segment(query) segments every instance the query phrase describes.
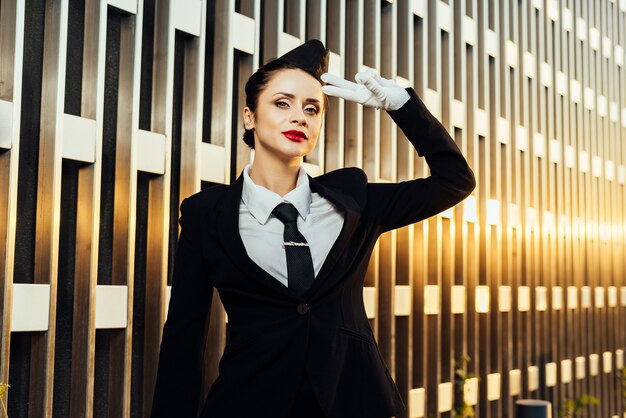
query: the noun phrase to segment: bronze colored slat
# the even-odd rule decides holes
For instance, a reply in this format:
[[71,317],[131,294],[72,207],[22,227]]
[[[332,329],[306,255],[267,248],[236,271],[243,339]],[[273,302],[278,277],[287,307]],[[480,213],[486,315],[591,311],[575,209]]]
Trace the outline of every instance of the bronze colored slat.
[[145,304],[142,403],[146,406],[152,404],[152,395],[155,382],[164,313],[163,309],[167,279],[170,186],[171,178],[170,168],[171,164],[172,128],[174,63],[174,39],[175,33],[173,11],[167,0],[157,0],[155,10],[154,50],[162,53],[154,54],[153,63],[151,131],[165,135],[165,168],[165,174],[154,177],[149,180],[147,242],[145,266]]
[[[404,399],[408,399],[410,389],[412,389],[411,378],[412,358],[410,349],[412,345],[410,324],[412,319],[412,312],[405,316],[399,316],[395,318],[395,326],[394,330],[395,336],[392,346],[392,351],[395,351],[395,366],[392,370],[392,374],[401,394]],[[396,265],[396,285],[407,286],[411,286],[412,282],[412,263],[411,256],[413,248],[413,237],[412,228],[408,226],[397,230]]]
[[[480,237],[478,225],[473,221],[464,223],[464,230],[467,234],[466,247],[467,261],[465,282],[467,303],[465,316],[467,325],[466,339],[467,343],[467,351],[470,361],[467,367],[467,372],[478,376],[480,364],[479,359],[480,348],[479,337],[479,316],[476,312],[475,293],[476,287],[479,283],[479,243]],[[479,137],[476,132],[475,126],[480,88],[478,82],[480,75],[478,64],[480,54],[476,45],[465,45],[465,63],[466,75],[465,86],[466,90],[465,94],[466,130],[465,134],[467,142],[466,151],[466,157],[470,166],[474,171],[475,179],[479,181],[483,168],[480,163]],[[475,1],[470,4],[466,4],[465,14],[469,16],[477,16],[477,6]],[[476,198],[477,207],[481,189],[480,183],[472,195]],[[481,413],[480,404],[475,407],[477,414]]]
[[[279,56],[279,39],[280,35],[283,31],[284,19],[284,2],[281,0],[269,0],[264,2],[264,14],[262,17],[264,24],[264,31],[262,35],[263,39],[263,48],[260,65],[262,65],[270,60]],[[229,11],[233,9],[229,7],[225,9]],[[227,32],[226,36],[230,36]],[[227,77],[229,74],[225,74]]]
[[[203,80],[205,60],[205,51],[204,44],[206,40],[206,28],[205,19],[202,19],[202,28],[200,36],[186,39],[184,52],[183,97],[182,109],[180,182],[179,201],[200,190],[200,162],[198,157],[201,153],[200,148],[202,141],[202,93],[205,81]],[[205,5],[202,10],[204,16],[206,7]]]
[[393,345],[393,337],[395,326],[395,317],[393,307],[393,301],[396,277],[395,272],[396,263],[395,232],[390,231],[381,235],[378,241],[379,249],[379,258],[377,280],[376,286],[377,290],[377,310],[375,319],[377,332],[376,337],[380,351],[386,363],[391,370],[395,370],[395,359]]
[[[487,220],[488,235],[486,236],[488,253],[487,270],[487,282],[489,286],[490,298],[489,312],[486,316],[489,326],[488,338],[485,344],[489,349],[488,366],[488,373],[500,374],[500,388],[498,398],[490,401],[488,405],[487,416],[492,417],[502,417],[503,401],[504,396],[502,390],[509,374],[502,371],[503,353],[500,349],[500,343],[503,339],[502,326],[503,317],[499,310],[499,288],[502,283],[502,256],[504,255],[502,241],[502,232],[499,226],[503,220],[500,209],[500,214],[494,213],[489,216],[494,218],[498,215],[494,226]],[[497,57],[487,56],[488,65],[487,70],[488,78],[485,84],[488,96],[489,134],[488,142],[489,150],[489,173],[490,182],[486,197],[496,200],[502,209],[505,200],[502,191],[501,159],[502,149],[498,136],[498,121],[501,116],[504,103],[501,102],[498,91],[503,89],[500,69],[503,58],[501,43],[501,39],[505,38],[505,31],[500,31],[499,41],[496,47]],[[495,31],[495,19],[499,14],[499,2],[488,3],[489,28]]]
[[[427,360],[425,347],[426,325],[426,316],[424,312],[424,294],[423,290],[426,282],[425,232],[425,222],[413,225],[412,278],[412,297],[413,305],[411,311],[412,318],[410,327],[412,344],[409,350],[412,367],[409,381],[412,388],[425,388],[427,382],[426,375]],[[426,75],[422,65],[425,61],[427,37],[424,19],[417,17],[412,17],[413,30],[411,34],[411,39],[414,49],[413,62],[410,69],[413,80],[413,84],[417,94],[423,98]],[[417,177],[423,176],[424,171],[422,159],[414,152],[407,153],[411,161],[408,165],[413,167],[412,176]]]
[[94,180],[97,175],[96,171],[101,167],[92,165],[78,169],[78,191],[76,237],[75,274],[72,337],[72,367],[70,399],[70,416],[91,416],[93,411],[94,360],[95,350],[95,309],[96,271],[93,267],[93,258],[97,256],[97,245],[92,246],[92,242],[97,242],[97,230],[93,227],[98,216],[99,210],[99,194],[94,194]]
[[452,228],[452,223],[451,219],[441,218],[441,244],[440,248],[441,266],[440,276],[441,296],[441,309],[440,336],[441,340],[440,351],[441,364],[440,379],[443,382],[454,382],[454,353],[453,346],[456,339],[456,334],[454,326],[454,318],[451,312],[451,290],[454,283],[453,271],[454,251],[454,246],[451,241],[455,237],[451,234]]
[[[543,230],[540,225],[542,218],[542,208],[540,199],[541,187],[541,169],[534,140],[535,132],[540,132],[544,109],[541,94],[541,84],[538,79],[540,75],[539,66],[541,61],[540,48],[541,41],[540,24],[538,17],[539,12],[530,3],[530,17],[529,50],[535,58],[534,69],[535,75],[529,82],[529,101],[530,107],[528,129],[528,149],[529,167],[528,202],[530,207],[534,208],[535,214],[534,218],[535,228],[529,233],[528,240],[530,244],[527,261],[528,265],[529,284],[531,289],[530,334],[531,355],[532,361],[531,365],[539,368],[539,381],[545,380],[545,360],[542,353],[544,341],[542,332],[545,319],[543,314],[537,311],[536,288],[541,285],[542,264],[543,260],[541,256],[541,235]],[[545,396],[545,386],[540,384],[538,390],[532,396],[539,399]]]
[[23,11],[24,5],[17,0],[0,2],[0,53],[2,57],[0,61],[0,100],[12,101],[16,99],[14,93],[15,79],[16,75],[15,71],[17,63],[16,57],[19,58],[22,54],[15,50],[18,39],[23,38],[23,21],[18,19],[20,13],[23,20]]
[[128,320],[126,329],[110,331],[109,353],[108,417],[130,417],[130,390],[132,359],[133,307],[134,293],[134,268],[136,227],[137,185],[136,167],[137,157],[137,133],[139,114],[139,95],[141,47],[143,20],[143,2],[138,2],[137,15],[122,18],[120,33],[120,51],[117,114],[115,172],[115,188],[113,222],[112,285],[128,285],[127,312]]
[[85,26],[81,116],[96,120],[96,163],[79,169],[76,235],[75,275],[72,339],[72,364],[70,402],[70,416],[91,416],[93,412],[95,341],[95,295],[97,280],[97,259],[100,203],[101,157],[102,120],[104,71],[100,68],[103,64],[104,59],[106,24],[106,8],[102,3],[87,1],[85,7]]
[[[530,185],[531,175],[530,168],[529,143],[526,150],[519,152],[519,175],[521,180],[519,190],[519,198],[518,205],[521,224],[520,233],[520,245],[521,249],[519,286],[528,286],[532,284],[530,277],[532,270],[531,251],[532,247],[531,236],[528,232],[528,226],[526,208],[533,205],[530,201]],[[519,141],[529,142],[531,131],[530,121],[533,105],[530,101],[531,97],[531,84],[525,73],[524,51],[530,50],[530,35],[532,31],[529,13],[530,5],[528,0],[523,0],[520,5],[521,13],[519,61],[524,70],[519,72],[520,94],[522,106],[520,106],[521,116],[519,122],[526,130],[526,138],[518,138]],[[528,383],[528,367],[533,365],[532,336],[532,312],[520,312],[521,330],[518,336],[521,353],[520,369],[523,377],[523,384],[522,397],[527,398],[532,396]]]
[[[453,83],[451,89],[450,100],[454,99],[464,101],[466,94],[466,78],[464,77],[467,59],[465,55],[466,47],[463,37],[463,23],[462,19],[465,14],[465,5],[461,2],[453,2],[453,7],[452,58],[446,72],[455,78],[449,82]],[[459,204],[453,210],[453,216],[451,237],[452,269],[452,276],[449,285],[463,286],[463,290],[467,291],[466,279],[468,268],[467,246],[468,242],[467,224],[463,219],[463,205]],[[467,331],[467,304],[464,313],[453,314],[450,322],[451,326],[452,340],[450,346],[451,381],[454,382],[457,368],[463,367],[461,360],[468,354]],[[468,153],[468,124],[461,129],[451,126],[451,132],[457,144],[466,157]],[[459,403],[461,392],[460,388],[454,388],[455,405]],[[444,270],[444,281],[447,276]]]
[[[552,204],[552,211],[554,215],[554,229],[555,233],[553,249],[555,256],[554,285],[559,286],[564,290],[562,294],[566,296],[567,287],[565,270],[564,266],[566,262],[563,222],[560,217],[567,212],[565,206],[567,192],[564,187],[564,174],[565,170],[564,157],[565,153],[564,148],[565,138],[563,132],[568,122],[562,105],[566,99],[557,92],[555,94],[557,81],[555,78],[553,88],[555,105],[554,122],[554,137],[558,142],[560,160],[556,163],[552,163],[552,149],[548,147],[550,158],[548,165],[554,164],[554,171],[556,179]],[[566,333],[566,317],[567,307],[566,303],[562,303],[562,308],[554,313],[557,331],[553,333],[553,350],[559,371],[563,373],[561,360],[572,358],[567,356]],[[563,59],[563,49],[552,48],[549,42],[549,47],[554,54],[554,74],[560,71],[565,73]],[[563,45],[564,32],[562,26],[562,22],[555,22],[552,34],[555,44]],[[564,383],[559,372],[557,373],[559,392],[554,401],[563,399],[565,395],[572,383]]]
[[[10,134],[11,150],[0,150],[0,382],[9,383],[11,331],[11,326],[13,299],[13,278],[14,270],[17,192],[19,151],[19,122],[12,129]],[[19,121],[21,107],[22,77],[22,47],[24,35],[24,4],[18,1],[2,1],[0,5],[0,99],[12,102],[14,115],[12,120]],[[4,393],[0,400],[4,405],[8,404],[8,393]]]
[[[613,188],[614,198],[612,227],[615,235],[612,241],[616,244],[615,253],[615,261],[614,282],[618,292],[626,283],[624,276],[626,270],[624,266],[624,258],[619,255],[624,253],[624,217],[625,209],[623,203],[624,185],[618,183],[619,176],[617,173]],[[613,137],[613,145],[611,153],[615,161],[615,167],[626,164],[626,160],[623,155],[623,142],[619,140],[624,132],[619,116],[614,126]],[[623,350],[626,345],[624,339],[624,317],[618,295],[618,305],[615,309],[614,336],[614,348]],[[614,26],[612,39],[620,45],[624,45],[624,13],[615,7],[613,22]],[[621,108],[623,93],[623,67],[613,72],[613,84],[610,88],[614,95],[615,103]],[[617,396],[616,410],[623,411],[626,407],[623,396]]]
[[[322,2],[304,2],[300,6],[301,10],[301,16],[299,19],[300,30],[299,32],[302,39],[307,40],[312,38],[319,39],[329,48],[325,38],[326,28],[326,4]],[[319,166],[321,171],[325,171],[325,157],[326,137],[321,132],[319,138],[314,148],[304,157],[304,161],[311,164]]]
[[296,37],[301,38],[304,31],[301,25],[301,19],[305,14],[305,7],[303,0],[296,0],[294,1],[283,2],[282,8],[284,9],[284,26],[277,28],[279,32],[283,32],[288,33]]
[[[606,262],[602,262],[600,254],[606,254],[601,231],[599,227],[604,220],[605,216],[606,197],[604,193],[606,179],[604,172],[604,144],[606,131],[604,129],[604,118],[598,114],[598,108],[593,111],[595,122],[595,136],[596,150],[594,154],[602,158],[601,162],[602,174],[596,181],[596,194],[598,198],[594,219],[598,227],[596,234],[596,259],[597,267],[596,274],[597,280],[595,285],[604,287],[604,307],[600,308],[594,303],[598,336],[598,354],[600,359],[598,380],[597,384],[598,394],[606,393],[605,381],[606,377],[603,371],[603,353],[606,349],[606,339],[607,335],[606,324],[607,307],[606,302],[606,291],[607,277]],[[595,77],[593,89],[597,96],[603,95],[606,99],[607,95],[603,85],[602,54],[602,48],[594,53],[595,63]],[[603,36],[602,9],[602,1],[595,2],[595,11],[594,26],[599,30],[601,38]],[[608,416],[605,412],[609,400],[607,395],[606,401],[595,408],[597,416]],[[599,108],[599,100],[595,104]]]
[[[12,279],[13,273],[12,262],[14,258],[13,244],[15,235],[15,207],[16,193],[10,189],[16,190],[17,156],[11,152],[5,151],[0,153],[0,282],[0,371],[0,382],[8,382],[9,370],[12,306]],[[5,393],[0,399],[6,406],[8,393]]]
[[[381,261],[379,265],[378,302],[379,300],[377,318],[379,323],[377,340],[382,354],[394,376],[397,376],[397,354],[394,343],[397,339],[397,326],[398,322],[395,315],[395,291],[398,280],[397,271],[398,231],[391,231],[381,236]],[[393,4],[379,2],[374,13],[376,19],[380,22],[377,26],[376,55],[376,67],[379,74],[383,77],[391,79],[395,77],[396,70],[397,40],[394,32],[395,30],[397,7]],[[374,119],[378,124],[378,129],[373,130],[379,135],[374,136],[376,157],[374,161],[378,177],[395,181],[397,176],[395,148],[397,143],[397,129],[389,116],[383,112],[378,112],[378,117]],[[367,124],[364,131],[367,132]]]
[[[451,287],[454,282],[453,272],[454,254],[452,227],[452,219],[438,217],[438,232],[441,238],[437,250],[437,255],[439,262],[437,283],[440,287],[441,303],[439,332],[440,336],[440,350],[438,354],[441,359],[438,379],[442,382],[454,382],[453,346],[455,329],[451,312]],[[441,116],[440,121],[453,137],[455,131],[450,125],[450,102],[452,98],[450,83],[454,82],[450,77],[450,70],[452,59],[452,51],[449,33],[441,30],[439,34],[441,65],[440,63],[441,97]],[[452,417],[452,411],[442,413],[442,417]]]
[[[344,166],[344,141],[345,107],[339,99],[329,95],[329,108],[326,113],[324,125],[325,130],[324,157],[324,168],[326,172],[340,168]],[[346,5],[344,0],[340,1],[326,2],[326,15],[321,17],[325,22],[326,32],[326,46],[341,57],[340,66],[342,72],[346,67],[345,43],[346,31]],[[350,74],[346,73],[343,77],[347,78]]]
[[[510,75],[510,90],[506,89],[510,95],[507,99],[510,104],[510,117],[509,129],[510,141],[507,154],[507,163],[503,165],[502,170],[507,172],[506,201],[515,207],[520,209],[520,188],[521,180],[519,175],[520,161],[520,154],[517,150],[517,126],[521,124],[520,115],[520,109],[522,105],[522,89],[519,80],[522,76],[520,54],[522,48],[519,30],[521,26],[519,2],[510,3],[509,16],[510,27],[509,38],[518,48],[518,63],[516,67],[507,71]],[[509,251],[503,252],[507,260],[508,268],[504,268],[504,280],[508,280],[507,284],[511,286],[511,312],[507,315],[509,319],[507,326],[510,337],[507,343],[509,353],[508,358],[508,368],[505,360],[503,372],[507,374],[507,382],[511,385],[508,375],[511,370],[519,370],[521,375],[525,370],[522,366],[522,350],[519,343],[521,339],[522,330],[521,326],[523,314],[519,312],[517,301],[518,295],[517,288],[520,283],[521,257],[521,247],[519,218],[515,219],[508,216],[509,207],[503,203],[500,208],[505,213],[506,240]],[[505,384],[503,388],[503,395],[508,400],[504,403],[503,414],[511,415],[515,402],[522,395],[509,396],[510,387]]]
[[[499,45],[499,67],[501,86],[500,97],[500,110],[499,115],[508,121],[509,139],[507,144],[499,145],[499,153],[500,197],[500,216],[501,222],[498,228],[499,240],[501,244],[501,257],[498,257],[501,286],[512,286],[512,264],[514,260],[512,248],[512,230],[508,213],[508,207],[512,200],[512,176],[511,169],[512,147],[511,134],[515,128],[512,109],[514,108],[513,103],[517,98],[514,93],[513,82],[513,72],[506,63],[507,43],[513,36],[515,28],[513,20],[509,21],[513,6],[503,2],[499,8],[499,20],[503,25]],[[513,312],[501,312],[498,332],[500,336],[496,350],[501,354],[501,363],[498,370],[501,375],[502,384],[501,388],[500,415],[509,416],[513,413],[513,400],[510,394],[510,384],[509,371],[515,369],[512,349],[513,343],[512,338]],[[499,311],[500,295],[498,292],[498,304],[491,304]]]
[[233,109],[233,118],[236,118],[237,124],[237,130],[234,134],[231,143],[231,148],[236,148],[236,161],[231,161],[235,166],[235,175],[241,173],[245,167],[250,161],[250,156],[251,150],[243,141],[243,132],[244,132],[242,111],[238,110],[246,106],[245,101],[245,84],[247,80],[253,73],[253,61],[252,57],[233,51],[234,57],[233,62],[233,66],[238,68],[238,72],[239,76],[237,81],[237,97],[233,97],[235,107]]
[[212,80],[204,80],[211,84],[211,137],[204,139],[212,143],[226,148],[224,165],[225,169],[224,176],[226,183],[230,183],[230,168],[231,164],[230,157],[232,117],[231,113],[233,96],[232,96],[233,52],[229,42],[231,28],[230,24],[231,20],[230,15],[234,8],[234,0],[215,2],[214,9],[215,16],[214,21],[214,37],[212,62],[213,76]]
[[[397,9],[396,4],[385,3],[381,6],[380,17],[380,31],[378,52],[377,71],[383,77],[390,79],[394,79],[397,72],[397,38],[396,34],[397,18]],[[379,177],[386,180],[395,181],[397,176],[397,148],[398,144],[395,125],[392,119],[383,112],[379,112],[380,116],[380,133],[377,144],[379,158],[378,165]]]
[[[488,121],[489,129],[485,137],[482,132],[477,132],[477,157],[479,169],[477,175],[476,199],[478,232],[478,269],[477,286],[488,286],[492,272],[491,263],[491,228],[487,222],[487,201],[491,193],[492,160],[491,149],[492,117],[490,84],[492,75],[491,71],[490,58],[487,52],[485,32],[488,28],[487,17],[487,1],[478,1],[476,12],[476,24],[478,33],[477,62],[477,116],[481,117],[480,111],[484,111]],[[473,360],[478,373],[482,377],[479,382],[479,402],[477,408],[479,415],[490,418],[490,403],[487,397],[488,391],[487,376],[490,372],[490,359],[493,354],[490,341],[491,327],[488,313],[480,313],[476,310],[477,332],[475,336],[479,349],[478,354]],[[476,291],[470,292],[470,297],[475,297]],[[475,310],[480,307],[477,300]]]
[[425,350],[425,338],[419,336],[425,336],[426,322],[426,317],[424,313],[424,295],[423,290],[426,282],[425,278],[424,241],[424,235],[423,222],[414,226],[413,269],[413,278],[412,297],[413,303],[412,310],[413,320],[411,326],[413,340],[413,344],[411,348],[413,368],[412,369],[411,383],[413,388],[424,388],[426,383],[425,376],[426,361]]
[[158,362],[159,347],[161,336],[162,312],[161,308],[164,304],[164,289],[167,282],[166,277],[167,257],[163,249],[168,247],[164,243],[167,238],[167,207],[164,203],[168,196],[169,189],[163,175],[150,180],[149,187],[148,218],[148,229],[147,234],[145,298],[146,303],[145,310],[143,373],[143,403],[146,407],[152,403],[152,397]]
[[[579,154],[576,154],[573,175],[573,188],[572,186],[574,208],[573,215],[577,219],[573,222],[575,228],[579,228],[584,218],[584,175],[580,170]],[[574,283],[580,295],[583,280],[582,272],[585,270],[584,245],[584,240],[585,236],[583,232],[576,241],[573,271],[574,271]],[[586,312],[581,308],[579,303],[579,307],[574,313],[575,329],[578,333],[579,338],[575,340],[574,356],[577,357],[586,352],[586,347],[585,340],[582,336],[587,335],[585,317]],[[583,106],[581,102],[574,105],[575,126],[576,138],[574,143],[576,151],[581,150],[583,146]],[[582,48],[581,43],[575,36],[573,40],[575,53],[571,58],[576,58],[574,63],[573,74],[574,78],[582,83]],[[575,380],[574,396],[576,398],[586,392],[584,382]],[[581,11],[576,1],[572,5],[573,15],[575,19],[580,15]]]
[[48,331],[32,334],[31,361],[29,383],[29,416],[33,417],[50,416],[52,409],[52,391],[54,366],[56,299],[58,264],[59,217],[55,215],[60,212],[61,161],[61,146],[62,142],[60,124],[63,111],[63,98],[65,73],[64,54],[66,42],[67,1],[53,1],[47,4],[45,18],[43,70],[39,148],[39,156],[36,239],[35,244],[35,283],[50,285],[50,306]]
[[[218,126],[212,130],[211,142],[226,146],[225,181],[230,182],[230,164],[236,164],[236,170],[238,174],[243,161],[242,156],[249,152],[241,139],[239,135],[235,135],[236,145],[231,143],[230,137],[220,137],[218,136],[230,134],[229,130],[231,117],[228,113],[230,109],[231,92],[229,84],[223,82],[232,72],[233,66],[234,51],[227,47],[227,41],[230,36],[231,31],[229,15],[234,9],[234,1],[215,2],[215,19],[213,53],[213,57],[203,57],[199,62],[211,63],[213,67],[213,80],[202,80],[212,85],[212,126]],[[214,292],[206,332],[207,334],[204,359],[204,371],[201,392],[200,404],[204,400],[209,389],[219,374],[219,362],[226,340],[226,332],[225,311],[220,299],[218,292]],[[252,72],[258,65],[259,58],[258,54],[251,58],[240,58],[239,67],[239,79],[231,82],[238,82],[238,91],[240,95],[238,99],[239,109],[241,108],[244,77]],[[241,13],[256,20],[257,24],[261,19],[257,2],[246,0],[241,2]],[[231,146],[238,146],[237,162],[230,162],[230,150]],[[181,168],[185,166],[192,155],[181,155]],[[197,179],[193,184],[189,183],[185,186],[189,192],[197,190]],[[204,52],[206,39],[200,38],[199,50]],[[238,132],[243,132],[240,115],[238,115]],[[185,178],[181,176],[181,197],[183,190],[183,182]],[[258,39],[255,43],[255,49],[258,53],[259,44]],[[216,103],[221,103],[223,109],[216,109]],[[215,59],[222,56],[222,61]],[[207,26],[205,30],[212,30]],[[215,119],[221,115],[222,119]]]
[[[588,210],[587,206],[591,199],[588,195],[590,188],[589,173],[580,173],[580,209],[581,219],[584,225],[588,218]],[[581,252],[583,263],[580,273],[580,287],[589,284],[588,279],[585,273],[589,270],[592,259],[589,253],[589,235],[586,228],[583,235]],[[582,123],[580,133],[579,149],[590,151],[589,136],[589,127],[590,125],[588,112],[583,105],[584,101],[581,104],[581,119]],[[589,70],[587,66],[589,61],[588,47],[581,42],[580,49],[582,58],[580,68],[579,79],[583,88],[588,84]],[[582,327],[581,332],[581,336],[587,336],[596,328],[589,325],[590,319],[590,309],[583,308],[581,314]],[[590,341],[588,338],[581,338],[581,351],[579,355],[586,356],[593,351],[592,343],[595,338],[592,336]],[[590,378],[582,380],[581,391],[580,396],[584,393],[590,393]],[[588,22],[585,4],[579,11],[580,16]],[[587,359],[587,375],[589,369]]]
[[316,2],[306,2],[306,10],[303,14],[306,20],[305,28],[301,29],[306,39],[309,39],[313,38],[322,40],[328,48],[329,47],[328,42],[324,42],[326,37],[327,28],[326,9],[332,6],[321,1]]
[[[363,41],[360,34],[364,31],[364,25],[363,21],[364,7],[361,0],[347,0],[345,17],[346,21],[345,28],[345,78],[351,80],[358,71],[363,63]],[[344,146],[344,160],[342,166],[351,166],[362,167],[363,152],[362,137],[362,124],[364,112],[362,106],[350,101],[345,101]]]
[[[361,166],[368,176],[373,181],[377,181],[381,178],[380,165],[381,158],[380,151],[381,144],[380,141],[380,112],[373,108],[357,105],[361,110],[362,114],[361,133],[358,141],[362,144],[362,155]],[[379,40],[381,35],[380,14],[380,2],[369,0],[363,1],[363,26],[368,29],[360,33],[363,44],[363,48],[362,52],[363,56],[361,64],[378,69],[380,66],[380,61],[381,49]],[[354,80],[354,74],[347,73],[349,80]]]
[[[438,286],[439,292],[439,313],[435,315],[426,315],[424,322],[426,340],[424,344],[425,366],[426,414],[437,414],[439,401],[439,384],[444,382],[441,377],[441,269],[439,264],[441,247],[439,232],[441,220],[437,217],[433,217],[423,221],[424,229],[425,275],[424,284]],[[438,19],[437,8],[433,2],[427,5],[427,16],[425,20],[427,28],[426,37],[428,46],[426,49],[428,66],[423,68],[426,84],[432,91],[439,92],[437,80],[439,79],[441,41],[438,28]],[[421,173],[424,177],[428,175],[427,165],[421,160]],[[439,111],[441,107],[430,110]],[[424,92],[424,99],[427,92]]]
[[[556,344],[555,322],[557,318],[555,312],[552,308],[551,289],[556,285],[554,281],[555,259],[554,235],[552,222],[557,219],[554,205],[555,191],[553,187],[555,180],[555,169],[551,159],[550,141],[555,138],[554,119],[554,87],[555,79],[554,75],[557,69],[552,50],[553,35],[552,22],[548,16],[548,10],[544,9],[538,13],[541,21],[540,28],[541,40],[540,44],[539,62],[548,64],[551,70],[549,86],[545,86],[540,81],[541,89],[540,97],[544,105],[543,118],[541,126],[541,131],[544,137],[544,156],[540,159],[539,192],[541,210],[539,218],[541,222],[541,254],[540,283],[547,289],[546,300],[546,310],[542,313],[543,319],[543,333],[542,356],[545,360],[543,366],[545,379],[540,383],[545,388],[543,397],[554,404],[558,398],[559,388],[558,379],[555,386],[549,387],[545,384],[548,376],[545,368],[547,363],[556,363],[557,377],[560,371],[560,364]],[[539,67],[539,79],[542,80],[541,67]],[[546,215],[551,214],[552,218]]]
[[[573,312],[568,305],[568,288],[574,285],[572,264],[574,259],[574,244],[571,232],[573,215],[573,193],[571,189],[572,179],[572,169],[567,166],[565,147],[571,145],[570,139],[574,131],[573,106],[570,93],[559,102],[562,106],[562,112],[560,116],[557,112],[557,117],[562,117],[562,130],[560,139],[562,155],[561,187],[563,191],[563,203],[558,211],[566,216],[564,224],[561,233],[562,252],[560,256],[562,264],[559,273],[563,290],[563,300],[562,329],[560,337],[560,343],[562,347],[561,353],[564,359],[570,359],[573,373],[575,365],[574,344],[576,330]],[[573,79],[573,49],[574,45],[572,33],[566,31],[563,26],[559,24],[561,38],[560,42],[561,48],[560,54],[562,70],[568,80]],[[572,372],[572,381],[564,386],[560,398],[572,397],[575,385],[575,376]],[[569,4],[564,4],[570,9]]]
[[[613,179],[609,179],[607,172],[605,184],[605,196],[610,203],[606,205],[604,221],[607,226],[607,240],[605,247],[612,261],[606,264],[607,274],[605,284],[608,293],[609,286],[615,286],[616,279],[615,272],[617,241],[613,231],[613,225],[618,223],[614,213],[616,192],[615,185],[617,178],[613,173]],[[606,415],[613,415],[619,412],[617,404],[622,392],[613,383],[617,374],[614,360],[617,347],[615,341],[616,332],[610,332],[615,329],[616,308],[609,306],[607,293],[607,318],[606,325],[607,335],[606,340],[607,346],[606,350],[612,353],[613,364],[611,373],[605,375],[607,392],[610,401],[607,405]],[[611,120],[611,109],[609,104],[607,108],[608,112],[604,118],[606,134],[604,144],[603,155],[605,159],[614,162],[615,158],[614,145],[617,139],[614,128],[616,123]],[[613,50],[609,59],[603,59],[604,66],[603,71],[604,89],[608,103],[618,102],[615,97],[614,82],[615,71],[611,71],[611,68],[616,68]],[[613,29],[614,19],[618,5],[605,2],[603,18],[604,35],[611,39],[618,39]]]

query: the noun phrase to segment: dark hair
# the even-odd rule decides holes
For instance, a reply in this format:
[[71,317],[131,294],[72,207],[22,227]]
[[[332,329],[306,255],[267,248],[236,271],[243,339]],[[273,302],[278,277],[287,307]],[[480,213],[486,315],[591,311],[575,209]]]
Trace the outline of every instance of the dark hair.
[[[310,74],[323,84],[326,84],[318,77],[322,74],[314,74],[301,68],[295,64],[282,60],[279,58],[269,62],[257,70],[248,80],[245,85],[246,101],[246,106],[255,114],[258,103],[258,99],[260,95],[273,75],[277,72],[284,69],[300,69]],[[245,129],[243,140],[251,149],[254,149],[254,130]],[[328,100],[327,95],[323,94],[324,110],[328,108]]]

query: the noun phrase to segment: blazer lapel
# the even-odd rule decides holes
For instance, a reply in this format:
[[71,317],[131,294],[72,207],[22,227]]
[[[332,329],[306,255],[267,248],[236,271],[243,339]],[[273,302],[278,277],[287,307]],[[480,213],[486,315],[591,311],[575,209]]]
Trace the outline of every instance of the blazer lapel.
[[244,175],[240,174],[236,181],[230,185],[224,199],[217,209],[216,227],[220,241],[226,253],[231,259],[234,265],[239,268],[248,276],[262,284],[268,286],[274,290],[287,296],[293,298],[298,298],[297,294],[291,289],[285,286],[268,273],[253,261],[248,255],[239,232],[239,209]]
[[297,299],[309,300],[320,287],[330,284],[327,278],[351,241],[351,238],[360,218],[360,208],[354,199],[350,196],[325,186],[322,182],[308,175],[311,192],[317,192],[344,210],[345,216],[343,227],[338,237],[333,245],[311,287],[300,297],[291,289],[285,286],[254,262],[247,253],[239,232],[239,210],[243,180],[243,174],[240,174],[236,181],[229,186],[224,198],[217,208],[216,226],[220,242],[235,266],[241,269],[246,275],[259,282],[286,296]]
[[341,232],[331,248],[319,272],[310,288],[303,294],[303,298],[309,300],[320,288],[329,286],[333,283],[328,277],[332,271],[336,263],[342,256],[351,241],[352,236],[360,218],[361,209],[356,202],[350,195],[339,192],[324,185],[321,178],[314,178],[309,175],[309,182],[312,192],[317,192],[324,197],[336,205],[344,210],[345,217]]

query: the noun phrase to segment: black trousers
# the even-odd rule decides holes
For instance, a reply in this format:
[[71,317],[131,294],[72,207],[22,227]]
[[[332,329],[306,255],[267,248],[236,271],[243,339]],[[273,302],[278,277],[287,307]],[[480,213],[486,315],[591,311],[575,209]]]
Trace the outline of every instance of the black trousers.
[[325,418],[323,411],[316,399],[311,385],[306,373],[303,373],[296,399],[292,408],[286,418]]

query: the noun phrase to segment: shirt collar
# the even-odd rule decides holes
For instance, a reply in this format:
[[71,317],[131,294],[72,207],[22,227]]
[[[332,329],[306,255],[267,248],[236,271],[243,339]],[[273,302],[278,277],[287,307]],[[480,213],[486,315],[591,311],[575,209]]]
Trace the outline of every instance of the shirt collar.
[[299,169],[296,187],[282,197],[278,194],[262,186],[255,184],[250,177],[249,173],[252,163],[248,163],[243,171],[244,178],[241,197],[244,204],[257,221],[261,224],[265,224],[274,208],[279,204],[286,201],[294,205],[301,217],[305,220],[310,211],[310,207],[312,200],[312,195],[309,184],[309,180],[306,172],[301,165]]

